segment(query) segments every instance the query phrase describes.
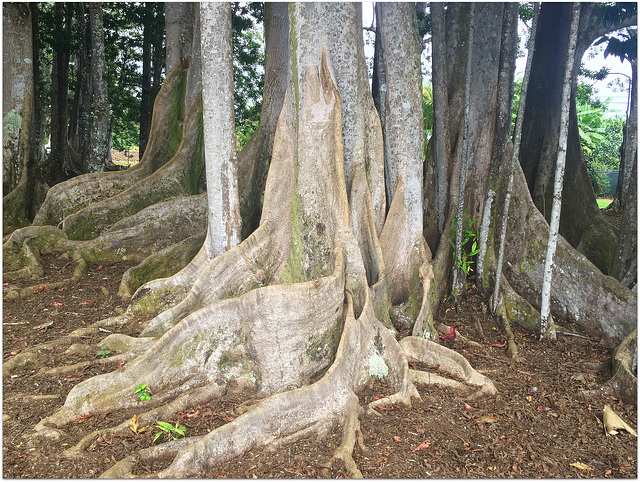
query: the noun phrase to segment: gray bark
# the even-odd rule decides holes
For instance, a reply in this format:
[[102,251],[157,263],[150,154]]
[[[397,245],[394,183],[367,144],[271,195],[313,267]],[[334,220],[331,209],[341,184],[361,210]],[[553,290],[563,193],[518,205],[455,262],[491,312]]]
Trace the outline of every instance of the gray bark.
[[233,58],[231,40],[231,5],[227,3],[204,3],[200,5],[201,49],[208,54],[202,61],[204,146],[208,202],[208,220],[207,251],[210,258],[220,255],[240,242],[241,221],[239,207],[238,187],[235,142],[235,121],[233,99]]
[[446,113],[446,107],[448,102],[447,95],[446,60],[445,51],[446,53],[445,16],[444,3],[434,1],[431,5],[433,35],[432,39],[433,47],[433,95],[434,117],[435,165],[435,204],[434,208],[436,212],[438,234],[442,234],[447,212],[448,187],[447,166],[445,155],[445,150],[448,143],[448,133]]
[[109,104],[107,88],[107,73],[104,47],[104,33],[101,2],[90,3],[90,24],[92,48],[91,60],[92,64],[91,73],[92,77],[93,111],[89,154],[86,167],[86,172],[99,172],[104,171],[108,159],[109,137]]
[[495,280],[491,310],[495,313],[498,306],[503,263],[506,233],[509,210],[513,186],[514,171],[518,160],[520,149],[524,113],[526,105],[526,100],[532,61],[535,48],[535,37],[539,12],[539,3],[534,6],[534,16],[532,22],[531,34],[529,40],[527,60],[522,84],[520,100],[513,137],[513,147],[511,159],[508,168],[508,182],[504,200],[502,217],[498,242],[498,250],[495,275]]
[[460,262],[462,255],[462,240],[466,182],[469,153],[470,96],[471,90],[471,73],[473,57],[474,15],[474,4],[472,3],[470,7],[469,20],[469,31],[467,43],[467,54],[465,76],[464,107],[464,120],[462,138],[462,154],[459,183],[459,192],[456,221],[454,259],[456,260],[452,272],[452,294],[457,297],[463,289],[465,277],[461,268],[456,264]]
[[553,201],[551,211],[551,217],[549,225],[549,236],[545,260],[542,290],[540,333],[540,337],[555,340],[556,336],[554,322],[550,315],[550,299],[552,276],[554,265],[554,257],[557,245],[562,197],[562,191],[566,157],[569,122],[569,113],[571,89],[571,83],[580,16],[580,4],[574,2],[569,37],[561,106],[562,111],[561,116],[560,129],[558,137],[558,144]]

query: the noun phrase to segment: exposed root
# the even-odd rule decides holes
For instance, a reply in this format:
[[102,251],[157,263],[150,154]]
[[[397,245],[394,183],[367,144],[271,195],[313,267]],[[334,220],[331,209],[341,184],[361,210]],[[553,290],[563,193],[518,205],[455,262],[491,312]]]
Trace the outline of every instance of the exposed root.
[[498,392],[492,381],[488,378],[476,371],[463,356],[456,352],[431,341],[416,337],[407,337],[400,340],[400,345],[409,361],[418,362],[437,369],[442,372],[446,373],[470,385],[477,386],[484,395],[494,395]]
[[421,385],[447,387],[451,388],[465,394],[475,390],[471,387],[459,381],[441,376],[434,373],[417,370],[410,370],[411,378],[413,383]]
[[[153,425],[156,421],[170,419],[177,412],[182,411],[191,406],[205,403],[219,398],[227,392],[228,386],[212,383],[193,390],[179,396],[171,402],[138,415],[138,421],[140,426]],[[130,420],[126,420],[121,424],[94,432],[88,434],[83,438],[74,446],[64,452],[63,455],[67,457],[72,457],[78,455],[85,450],[99,437],[117,433],[128,433],[131,429],[130,424]]]
[[343,429],[343,436],[340,446],[334,451],[332,463],[338,461],[342,461],[350,478],[364,478],[352,456],[356,440],[364,453],[368,453],[369,449],[364,446],[363,437],[360,428],[360,424],[358,416],[361,410],[358,404],[357,396],[348,409],[348,414]]

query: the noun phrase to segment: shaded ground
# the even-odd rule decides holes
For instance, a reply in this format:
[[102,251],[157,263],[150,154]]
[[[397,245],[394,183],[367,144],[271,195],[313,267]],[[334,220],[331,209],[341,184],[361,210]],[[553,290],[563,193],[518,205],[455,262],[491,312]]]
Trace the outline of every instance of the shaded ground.
[[[533,334],[514,329],[521,357],[517,362],[505,358],[504,338],[488,316],[481,313],[481,297],[472,290],[458,313],[445,307],[440,321],[458,327],[463,334],[484,344],[480,349],[449,339],[442,342],[467,357],[474,367],[491,378],[500,392],[496,398],[472,402],[443,387],[419,387],[422,400],[415,400],[411,408],[399,407],[380,411],[380,417],[363,417],[362,428],[367,454],[357,446],[353,457],[366,478],[566,478],[581,477],[604,478],[637,478],[637,439],[625,432],[606,438],[601,423],[603,405],[607,404],[632,427],[637,428],[637,408],[603,394],[599,389],[608,377],[611,352],[597,342],[577,336],[561,336],[555,345],[539,344]],[[61,406],[67,393],[78,382],[116,366],[107,359],[117,353],[99,353],[104,332],[81,340],[94,346],[83,354],[64,354],[70,343],[46,352],[42,364],[53,366],[93,360],[97,363],[57,376],[39,374],[40,366],[31,366],[3,380],[3,478],[94,478],[134,450],[149,446],[158,430],[97,439],[82,456],[70,460],[59,454],[92,430],[121,423],[125,418],[116,414],[79,419],[59,442],[47,441],[30,448],[22,437],[40,420]],[[76,285],[60,290],[42,290],[27,299],[3,302],[3,360],[10,359],[16,351],[50,340],[101,319],[109,317],[127,307],[116,295],[121,273],[131,265],[123,263],[113,266],[90,266],[87,275]],[[206,473],[205,477],[256,478],[344,478],[342,467],[325,468],[342,436],[338,426],[326,441],[305,440],[274,450],[256,450]],[[187,436],[206,433],[236,417],[251,401],[227,397],[202,406],[195,406],[167,421],[187,427]],[[45,282],[70,277],[74,264],[51,256],[45,258]],[[389,390],[380,382],[359,395],[363,405]],[[148,320],[136,319],[117,331],[136,336]],[[480,320],[486,338],[481,340],[471,328],[473,319]],[[140,465],[136,470],[141,477],[159,468]],[[574,326],[567,330],[580,334]]]

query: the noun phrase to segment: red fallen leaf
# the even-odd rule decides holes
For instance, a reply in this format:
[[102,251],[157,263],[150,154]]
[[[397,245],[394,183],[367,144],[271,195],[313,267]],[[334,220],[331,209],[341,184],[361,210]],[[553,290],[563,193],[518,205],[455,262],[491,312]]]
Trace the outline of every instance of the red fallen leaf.
[[472,409],[472,407],[466,403],[463,403],[464,408],[467,409]]
[[445,311],[446,312],[453,311],[454,308],[452,307],[447,307]]
[[464,354],[470,354],[468,353],[470,352],[465,349],[462,350]]
[[117,368],[120,368],[125,365],[126,361],[127,360],[122,360],[117,366]]
[[552,408],[540,405],[538,405],[537,409],[540,410],[549,411],[553,411],[553,409]]
[[95,269],[100,270],[104,269],[103,268],[103,267],[104,266],[100,265]]
[[394,436],[393,439],[395,443],[401,443],[402,441],[402,439],[400,437],[396,436]]
[[91,417],[92,417],[92,412],[89,412],[88,415],[77,415],[77,419],[80,420],[85,420]]
[[3,282],[3,285],[1,286],[5,287],[9,285],[11,283],[9,282]]
[[379,395],[374,395],[373,399],[375,400],[379,400],[387,397],[385,395],[377,394]]
[[45,288],[44,285],[42,286],[38,289],[37,289],[32,293],[36,294],[36,293],[44,291]]
[[529,382],[532,380],[532,377],[528,376],[530,377],[527,377],[526,381]]
[[198,409],[196,412],[188,414],[186,414],[186,417],[190,419],[193,418],[195,418],[199,416],[200,412]]
[[414,453],[422,449],[429,448],[431,444],[430,441],[425,441],[423,442],[411,450],[412,452],[413,453]]
[[424,409],[420,409],[419,413],[423,414],[424,413]]
[[73,375],[66,375],[68,376],[64,377],[68,379],[73,377]]
[[89,300],[83,299],[83,302],[86,303],[95,303],[95,300]]
[[493,347],[500,348],[505,347],[507,345],[507,341],[506,341],[501,344],[495,343],[496,344],[491,344],[489,345]]
[[58,302],[53,302],[52,305],[58,307],[62,306],[62,303]]
[[224,416],[222,417],[223,421],[224,421],[228,423],[233,421],[236,418],[232,416]]
[[10,355],[14,356],[18,354],[22,351],[21,349],[17,349],[12,351],[11,350]]

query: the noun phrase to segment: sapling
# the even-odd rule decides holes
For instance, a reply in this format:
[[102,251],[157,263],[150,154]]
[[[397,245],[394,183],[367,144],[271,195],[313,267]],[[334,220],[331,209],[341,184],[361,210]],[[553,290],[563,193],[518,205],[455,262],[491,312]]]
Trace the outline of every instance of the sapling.
[[136,389],[135,388],[134,393],[138,395],[140,401],[146,401],[150,400],[151,396],[151,395],[147,388],[147,384],[145,383],[140,383]]
[[96,351],[96,355],[100,357],[101,358],[108,358],[111,352],[109,349],[105,349],[105,345],[103,343],[100,349]]
[[173,440],[177,440],[177,436],[179,435],[183,437],[186,435],[186,427],[179,427],[179,421],[176,421],[175,427],[171,424],[166,422],[158,421],[156,427],[161,430],[154,436],[153,442],[155,442],[161,435],[166,434],[167,438],[171,438]]

